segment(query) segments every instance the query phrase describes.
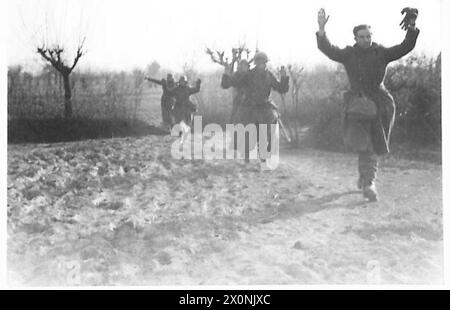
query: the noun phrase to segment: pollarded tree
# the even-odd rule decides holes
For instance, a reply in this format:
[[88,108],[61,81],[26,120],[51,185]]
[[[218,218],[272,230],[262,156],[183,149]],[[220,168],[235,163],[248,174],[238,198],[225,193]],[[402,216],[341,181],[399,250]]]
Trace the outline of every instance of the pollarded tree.
[[[242,44],[236,48],[232,48],[231,55],[231,62],[225,55],[225,51],[217,51],[213,52],[210,48],[206,48],[206,52],[210,57],[213,62],[219,64],[224,67],[229,68],[231,72],[229,73],[233,73],[235,69],[235,65],[239,63],[240,60],[245,59],[247,60],[249,64],[253,62],[253,57],[250,57],[251,51],[245,44]],[[255,53],[259,51],[256,49]]]
[[84,38],[79,45],[74,59],[71,65],[66,64],[66,63],[62,56],[64,52],[64,48],[59,45],[55,45],[51,47],[48,47],[44,44],[37,48],[37,53],[41,55],[43,59],[52,65],[61,75],[63,79],[64,91],[65,104],[64,109],[64,118],[71,118],[73,113],[72,104],[72,97],[69,77],[72,72],[78,63],[79,59],[86,53],[83,50]]

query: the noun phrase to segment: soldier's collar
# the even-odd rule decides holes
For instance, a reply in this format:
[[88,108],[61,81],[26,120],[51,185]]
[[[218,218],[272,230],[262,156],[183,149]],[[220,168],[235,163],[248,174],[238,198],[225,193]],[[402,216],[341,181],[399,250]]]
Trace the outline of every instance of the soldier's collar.
[[370,51],[376,48],[377,46],[378,48],[378,44],[376,42],[372,42],[370,47],[366,48],[365,49],[360,47],[355,43],[353,46],[355,48],[360,51],[364,52],[366,51]]

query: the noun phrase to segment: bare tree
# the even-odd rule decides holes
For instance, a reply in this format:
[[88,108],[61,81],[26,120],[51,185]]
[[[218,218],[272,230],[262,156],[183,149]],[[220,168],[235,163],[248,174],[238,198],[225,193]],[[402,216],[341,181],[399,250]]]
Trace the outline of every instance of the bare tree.
[[234,68],[235,64],[245,58],[249,63],[249,64],[253,62],[253,57],[250,57],[251,51],[245,44],[243,44],[235,48],[232,48],[231,55],[231,61],[229,61],[229,57],[225,57],[225,51],[217,51],[213,52],[210,48],[206,48],[206,52],[210,57],[213,62],[221,65],[225,67],[230,67],[231,73],[234,72]]
[[55,45],[52,47],[46,47],[45,44],[37,48],[37,53],[41,55],[43,59],[52,65],[61,75],[63,80],[65,104],[64,113],[64,118],[71,118],[73,113],[72,104],[72,96],[69,77],[72,72],[78,63],[79,59],[85,54],[83,47],[85,39],[84,38],[78,46],[75,58],[71,65],[67,65],[61,56],[64,52],[64,48],[59,45]]
[[[246,59],[250,65],[253,62],[254,54],[251,58],[251,51],[244,43],[239,46],[231,49],[231,61],[229,61],[228,57],[225,57],[225,51],[220,51],[216,50],[214,53],[210,48],[206,47],[206,52],[210,57],[212,62],[220,65],[228,69],[231,75],[235,70],[235,64],[240,62],[242,59]],[[232,86],[232,97],[233,107],[231,113],[231,119],[233,116],[233,112],[235,108],[236,97],[238,93],[236,89]]]

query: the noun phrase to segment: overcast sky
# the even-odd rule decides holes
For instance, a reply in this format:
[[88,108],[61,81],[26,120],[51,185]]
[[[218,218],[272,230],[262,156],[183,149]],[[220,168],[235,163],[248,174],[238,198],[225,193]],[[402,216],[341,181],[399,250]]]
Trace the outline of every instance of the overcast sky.
[[441,49],[441,0],[379,0],[375,1],[351,0],[340,1],[332,0],[306,1],[293,0],[257,1],[229,0],[225,1],[197,0],[184,1],[122,0],[8,0],[8,25],[7,42],[8,64],[21,64],[30,69],[39,68],[43,63],[35,52],[36,46],[46,40],[48,44],[59,42],[67,47],[67,51],[75,52],[77,43],[82,36],[86,36],[85,46],[88,53],[79,61],[79,69],[129,70],[137,67],[143,69],[155,59],[165,68],[178,71],[185,62],[193,62],[198,70],[211,70],[217,68],[204,52],[206,46],[216,49],[230,51],[230,47],[240,42],[246,42],[251,49],[258,44],[259,49],[266,52],[274,65],[293,63],[312,65],[331,62],[317,50],[314,33],[317,29],[317,10],[323,6],[331,16],[327,26],[327,32],[332,43],[343,47],[353,43],[352,27],[363,22],[372,25],[374,41],[388,46],[400,43],[406,34],[399,27],[401,9],[407,5],[419,8],[418,26],[421,32],[415,51],[435,57]]

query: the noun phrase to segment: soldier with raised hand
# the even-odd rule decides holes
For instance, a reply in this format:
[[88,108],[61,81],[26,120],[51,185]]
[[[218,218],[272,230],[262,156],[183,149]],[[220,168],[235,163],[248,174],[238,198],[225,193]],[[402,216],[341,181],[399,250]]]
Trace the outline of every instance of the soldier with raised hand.
[[[271,98],[271,93],[272,89],[280,93],[286,93],[289,89],[289,79],[284,68],[280,72],[280,80],[277,79],[273,73],[268,70],[267,65],[269,60],[267,55],[263,52],[257,52],[254,57],[255,67],[247,72],[237,72],[232,75],[225,73],[222,80],[222,85],[225,81],[226,84],[236,88],[245,90],[245,99],[242,105],[244,107],[238,111],[237,116],[236,123],[249,124],[255,124],[257,127],[257,143],[259,146],[259,125],[263,124],[267,124],[267,140],[268,138],[267,153],[271,152],[271,125],[277,123],[278,117],[277,109]],[[250,145],[246,150],[246,159],[250,158],[249,157],[248,151],[254,147]],[[266,158],[261,157],[262,152],[259,149],[260,159],[264,162]]]
[[[236,119],[239,108],[245,103],[246,97],[246,87],[233,87],[234,93],[233,91],[232,110],[230,120],[231,123],[236,124]],[[227,89],[231,87],[231,82],[229,78],[231,74],[231,69],[229,65],[225,67],[225,71],[221,81],[221,86],[223,89]],[[247,59],[243,59],[239,61],[237,69],[237,74],[242,74],[248,72],[250,68],[250,65]]]
[[190,101],[190,96],[200,91],[201,84],[201,80],[197,79],[195,87],[190,87],[186,76],[180,76],[177,87],[169,91],[170,95],[174,96],[175,101],[172,113],[174,117],[176,123],[184,121],[189,127],[192,121],[192,117],[193,113],[197,110],[196,105]]
[[405,16],[401,24],[403,30],[407,30],[406,36],[402,43],[388,48],[373,42],[371,29],[370,25],[357,25],[353,30],[355,44],[342,49],[331,44],[326,35],[325,26],[329,19],[324,9],[320,9],[318,16],[319,31],[316,33],[318,48],[331,59],[344,65],[349,79],[350,89],[344,96],[343,116],[344,126],[344,143],[347,148],[359,154],[359,171],[358,188],[363,190],[363,196],[371,201],[376,201],[378,197],[375,182],[378,165],[377,155],[382,155],[389,152],[389,140],[395,117],[395,104],[393,98],[383,84],[387,65],[409,53],[415,46],[419,31],[414,25],[418,14],[417,9],[405,8],[402,12]]
[[[233,87],[232,106],[230,121],[233,125],[240,124],[246,126],[251,119],[243,119],[240,115],[249,115],[248,108],[245,104],[246,103],[247,91],[246,87],[240,86],[242,87]],[[227,89],[231,87],[231,80],[230,76],[232,75],[230,65],[225,66],[225,71],[222,77],[221,86],[223,89]],[[241,74],[245,73],[249,71],[249,63],[245,58],[239,61],[236,74]],[[235,131],[233,142],[233,149],[236,150],[238,149],[237,137],[239,137]],[[248,163],[250,158],[246,157],[245,161]]]
[[158,85],[162,86],[163,92],[161,98],[161,102],[162,122],[164,127],[168,127],[171,126],[171,113],[173,106],[174,102],[174,98],[171,92],[175,89],[176,85],[175,81],[172,74],[167,74],[167,78],[159,80],[149,77],[145,77],[145,79]]

